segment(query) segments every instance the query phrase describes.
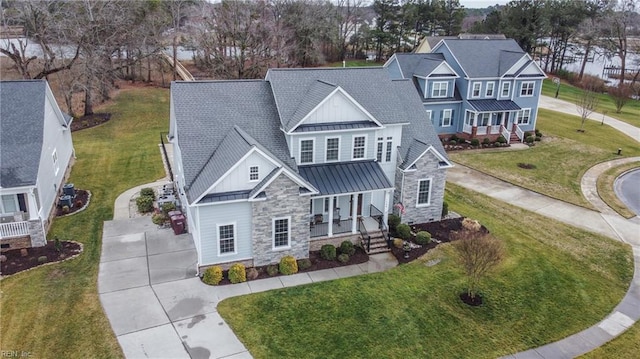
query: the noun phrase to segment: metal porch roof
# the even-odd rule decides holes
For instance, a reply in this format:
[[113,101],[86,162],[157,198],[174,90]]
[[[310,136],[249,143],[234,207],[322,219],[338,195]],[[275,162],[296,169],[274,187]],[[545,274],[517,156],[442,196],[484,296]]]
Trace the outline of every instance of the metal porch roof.
[[479,112],[485,112],[508,111],[516,111],[521,109],[516,103],[510,100],[503,100],[487,99],[482,100],[470,100],[468,101],[475,110]]
[[319,195],[331,195],[345,193],[365,192],[377,190],[390,189],[393,187],[380,166],[376,161],[355,161],[351,162],[345,162],[303,166],[299,166],[298,170],[301,176],[319,190]]

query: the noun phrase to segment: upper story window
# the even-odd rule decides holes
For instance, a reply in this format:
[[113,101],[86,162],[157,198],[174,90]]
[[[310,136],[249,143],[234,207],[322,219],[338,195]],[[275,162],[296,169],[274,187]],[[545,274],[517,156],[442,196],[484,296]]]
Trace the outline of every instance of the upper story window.
[[509,97],[510,95],[510,84],[509,82],[505,82],[502,84],[501,95],[503,97]]
[[338,161],[339,159],[339,138],[327,138],[326,143],[326,161]]
[[442,122],[441,126],[444,127],[450,127],[452,122],[452,110],[450,109],[444,109],[442,113]]
[[258,181],[259,179],[259,167],[257,166],[250,166],[249,169],[249,181]]
[[448,82],[434,82],[432,86],[432,97],[435,98],[442,98],[447,97],[448,91]]
[[487,97],[492,97],[494,93],[494,85],[496,85],[492,82],[488,82],[486,86],[486,90],[485,95]]
[[386,147],[385,160],[386,162],[390,162],[391,161],[392,151],[392,143],[393,145],[392,137],[387,137]]
[[353,159],[361,159],[365,158],[366,137],[364,136],[355,136],[357,137],[353,137]]
[[313,163],[314,145],[314,140],[312,139],[308,139],[306,140],[300,140],[300,163],[304,164],[309,163]]
[[535,82],[523,82],[521,86],[521,93],[520,95],[525,97],[532,96],[534,95]]
[[382,162],[384,147],[384,137],[378,137],[377,139],[376,158],[378,162]]
[[218,228],[219,252],[219,254],[231,254],[235,253],[235,223],[224,225],[219,225]]
[[472,86],[472,97],[480,97],[481,89],[481,83],[479,82],[474,82]]
[[54,174],[57,175],[59,170],[59,166],[58,159],[57,151],[58,150],[54,149],[52,154],[52,158],[54,170]]

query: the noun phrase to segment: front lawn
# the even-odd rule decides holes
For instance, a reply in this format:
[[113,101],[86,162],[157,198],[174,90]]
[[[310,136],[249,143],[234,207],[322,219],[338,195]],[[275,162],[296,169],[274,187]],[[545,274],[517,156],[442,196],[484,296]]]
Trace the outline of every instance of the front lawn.
[[[599,102],[596,112],[601,113],[605,111],[608,116],[621,120],[637,127],[640,127],[640,100],[629,100],[622,109],[620,114],[615,112],[616,108],[610,96],[606,94],[598,94]],[[582,90],[574,86],[565,83],[561,83],[558,98],[565,101],[575,104],[576,100],[581,96]],[[542,94],[551,97],[555,97],[556,85],[552,83],[552,79],[545,79],[543,83]]]
[[507,258],[496,273],[481,286],[486,302],[483,307],[468,307],[457,298],[465,286],[461,270],[452,258],[453,252],[449,244],[444,244],[428,254],[427,259],[440,258],[440,263],[429,268],[422,261],[403,265],[386,272],[226,299],[217,309],[255,358],[492,358],[548,343],[579,331],[600,320],[610,312],[624,295],[632,275],[632,254],[627,245],[551,220],[448,183],[447,199],[452,210],[479,220],[498,238],[506,244]]
[[[593,121],[586,121],[584,134],[576,131],[581,125],[578,117],[547,110],[539,109],[537,126],[544,136],[542,142],[536,142],[535,146],[527,150],[495,152],[491,151],[452,152],[448,155],[454,161],[492,175],[520,186],[581,206],[592,208],[591,204],[583,197],[580,186],[581,179],[585,171],[597,163],[617,158],[617,149],[621,147],[623,156],[640,156],[640,144],[629,137],[610,127]],[[535,169],[519,168],[518,163],[533,164]]]
[[156,180],[164,175],[158,145],[160,132],[168,128],[169,94],[168,90],[148,88],[129,90],[122,90],[113,103],[103,110],[114,114],[109,122],[98,127],[74,132],[73,137],[77,158],[70,180],[75,186],[92,191],[92,198],[87,210],[72,216],[55,219],[49,235],[50,240],[55,235],[64,240],[75,240],[84,244],[84,253],[78,258],[62,263],[43,267],[16,275],[2,280],[1,315],[1,349],[30,352],[31,357],[44,358],[101,358],[122,357],[122,353],[100,303],[97,292],[97,278],[101,247],[103,221],[112,219],[115,198],[126,189]]

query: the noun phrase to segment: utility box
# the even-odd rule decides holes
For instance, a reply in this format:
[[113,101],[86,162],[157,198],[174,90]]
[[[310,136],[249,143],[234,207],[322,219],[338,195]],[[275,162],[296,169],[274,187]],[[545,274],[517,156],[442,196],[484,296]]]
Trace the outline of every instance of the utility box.
[[178,235],[184,233],[185,229],[185,216],[181,214],[177,215],[175,215],[171,217],[170,216],[171,224],[171,225],[174,231],[174,234]]
[[73,183],[68,183],[63,186],[63,194],[66,195],[73,197],[71,198],[75,197],[75,188]]

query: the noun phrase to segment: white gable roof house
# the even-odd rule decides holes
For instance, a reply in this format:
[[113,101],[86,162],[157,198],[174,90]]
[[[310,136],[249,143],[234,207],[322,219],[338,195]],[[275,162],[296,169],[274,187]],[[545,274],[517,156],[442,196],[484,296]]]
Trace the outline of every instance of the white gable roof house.
[[16,81],[0,81],[0,242],[3,250],[46,245],[46,235],[58,196],[67,177],[74,157],[74,153],[70,126],[72,118],[60,110],[46,80],[18,80]]
[[171,90],[170,139],[174,146],[175,179],[183,209],[196,245],[199,268],[241,262],[248,266],[259,266],[278,262],[285,254],[304,259],[324,244],[349,240],[359,244],[365,231],[371,236],[365,247],[372,252],[386,249],[388,214],[396,207],[404,207],[403,221],[416,223],[440,220],[446,171],[451,166],[410,80],[390,80],[385,68],[318,68],[314,69],[271,69],[263,80],[173,82]]

